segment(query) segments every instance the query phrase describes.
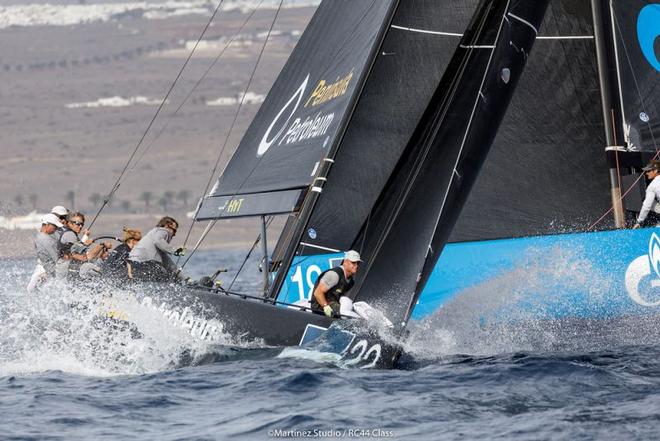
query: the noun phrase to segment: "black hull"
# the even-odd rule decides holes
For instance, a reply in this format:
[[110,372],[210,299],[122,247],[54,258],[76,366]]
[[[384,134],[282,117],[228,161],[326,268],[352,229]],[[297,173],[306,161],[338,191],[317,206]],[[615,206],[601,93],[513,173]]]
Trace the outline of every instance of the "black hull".
[[256,342],[271,346],[301,346],[320,351],[337,353],[340,360],[345,360],[358,367],[392,368],[401,353],[397,345],[384,342],[377,332],[365,326],[366,322],[355,319],[332,319],[320,314],[291,305],[275,304],[262,298],[197,287],[155,284],[136,286],[136,292],[142,304],[157,308],[171,321],[188,327],[192,334],[207,339],[213,339],[215,333],[229,335],[243,342]]

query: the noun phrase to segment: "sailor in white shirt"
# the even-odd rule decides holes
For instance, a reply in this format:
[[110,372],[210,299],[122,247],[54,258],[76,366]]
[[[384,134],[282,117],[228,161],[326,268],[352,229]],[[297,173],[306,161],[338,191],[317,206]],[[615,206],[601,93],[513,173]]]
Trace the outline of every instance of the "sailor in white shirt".
[[641,210],[637,218],[636,223],[633,227],[633,229],[640,228],[641,224],[646,220],[648,215],[652,211],[660,214],[660,161],[652,160],[649,164],[642,169],[646,174],[647,179],[652,181],[647,187]]

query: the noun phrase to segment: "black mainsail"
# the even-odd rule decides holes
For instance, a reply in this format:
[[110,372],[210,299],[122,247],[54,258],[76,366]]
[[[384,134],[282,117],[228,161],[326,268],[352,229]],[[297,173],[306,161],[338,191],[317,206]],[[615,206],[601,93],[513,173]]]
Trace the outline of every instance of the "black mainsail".
[[329,249],[346,250],[351,248],[410,139],[447,67],[478,4],[477,0],[418,0],[400,2],[369,78],[364,89],[328,176],[303,235],[299,254],[313,254]]
[[503,1],[484,1],[479,6],[407,150],[373,214],[372,224],[365,227],[365,266],[361,270],[354,297],[374,304],[386,311],[391,320],[404,326],[451,232],[455,222],[483,163],[528,57],[548,2]]
[[[533,52],[486,161],[451,236],[450,242],[485,240],[586,230],[611,207],[608,178],[608,164],[605,152],[606,145],[600,101],[599,82],[590,2],[572,2],[553,0],[550,4]],[[612,226],[609,220],[598,225],[602,228]]]
[[222,175],[208,196],[204,198],[196,216],[197,220],[285,213],[297,210],[307,189],[316,174],[322,160],[338,141],[342,134],[394,11],[397,0],[334,0],[320,5]]

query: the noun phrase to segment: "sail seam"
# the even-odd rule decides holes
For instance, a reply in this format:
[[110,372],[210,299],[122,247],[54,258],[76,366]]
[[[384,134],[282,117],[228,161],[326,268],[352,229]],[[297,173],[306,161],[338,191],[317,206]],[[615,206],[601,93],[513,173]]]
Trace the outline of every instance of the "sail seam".
[[536,27],[528,21],[510,12],[508,12],[507,15],[517,20],[531,28],[536,33],[534,34],[538,35],[538,31]]
[[593,40],[595,36],[591,35],[579,35],[575,36],[537,36],[537,40]]
[[461,44],[460,47],[466,49],[493,49],[496,47],[493,45],[465,45]]
[[[510,13],[509,15],[532,27],[537,34],[537,39],[546,40],[594,40],[594,35],[578,35],[538,36],[538,30],[528,22]],[[391,28],[412,32],[435,35],[458,37],[462,37],[463,33],[457,33],[438,31],[408,27],[396,25],[391,25]],[[462,45],[461,45],[461,47],[467,47]]]
[[438,31],[434,31],[416,28],[400,26],[396,25],[391,25],[391,28],[412,32],[428,34],[435,35],[448,36],[457,37],[461,37],[464,35],[461,33],[457,33]]
[[318,249],[333,252],[340,252],[340,250],[335,249],[318,245],[308,243],[304,242],[300,242],[300,245],[304,246]]

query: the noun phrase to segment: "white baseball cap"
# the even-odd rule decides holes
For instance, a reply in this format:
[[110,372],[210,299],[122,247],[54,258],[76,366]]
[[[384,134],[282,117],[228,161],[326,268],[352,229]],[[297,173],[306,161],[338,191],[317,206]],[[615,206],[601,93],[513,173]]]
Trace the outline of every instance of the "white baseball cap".
[[54,206],[51,211],[51,213],[56,215],[59,216],[64,216],[68,215],[68,211],[65,207],[61,206]]
[[357,251],[353,250],[350,250],[344,253],[344,259],[348,260],[352,262],[362,262],[360,255]]
[[43,216],[41,221],[42,225],[46,224],[50,224],[54,225],[59,228],[63,226],[58,217],[58,216],[52,213],[50,213]]

